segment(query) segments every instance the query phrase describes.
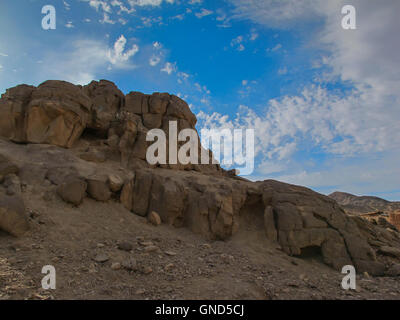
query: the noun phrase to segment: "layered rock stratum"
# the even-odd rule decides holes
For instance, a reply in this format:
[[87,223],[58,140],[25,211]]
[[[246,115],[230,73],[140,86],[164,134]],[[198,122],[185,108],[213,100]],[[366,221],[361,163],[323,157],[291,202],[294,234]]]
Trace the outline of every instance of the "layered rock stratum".
[[[255,234],[261,247],[279,249],[289,258],[319,257],[326,266],[339,271],[346,265],[354,265],[358,273],[380,276],[392,272],[400,257],[393,252],[400,251],[400,236],[398,232],[374,225],[360,218],[347,215],[335,200],[306,188],[269,180],[254,182],[238,177],[215,164],[191,165],[149,165],[146,160],[147,141],[145,136],[149,130],[156,128],[164,130],[167,136],[169,121],[177,121],[179,129],[195,128],[196,118],[185,101],[176,96],[165,93],[146,94],[135,92],[124,95],[111,81],[92,81],[88,86],[78,86],[62,81],[46,81],[37,87],[22,85],[7,90],[0,100],[0,229],[20,239],[34,239],[40,235],[40,241],[50,246],[52,232],[63,234],[72,225],[82,231],[66,236],[66,248],[77,238],[87,241],[91,234],[90,223],[110,232],[107,225],[100,227],[95,217],[91,223],[86,217],[89,205],[120,214],[130,213],[120,220],[130,219],[129,215],[146,218],[155,226],[161,224],[177,233],[189,231],[205,241],[233,241],[237,238],[251,238]],[[35,210],[48,211],[51,207],[58,214],[47,213],[39,225]],[[102,221],[110,221],[113,226],[115,217],[103,213]],[[267,260],[274,257],[273,252],[263,258]],[[46,252],[50,259],[52,250],[49,246]],[[81,227],[82,221],[89,226]],[[119,267],[115,261],[113,269]]]

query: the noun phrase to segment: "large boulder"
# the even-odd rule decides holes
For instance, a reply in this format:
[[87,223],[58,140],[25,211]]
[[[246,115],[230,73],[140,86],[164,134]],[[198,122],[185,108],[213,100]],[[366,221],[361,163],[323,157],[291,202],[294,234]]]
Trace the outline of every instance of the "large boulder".
[[167,93],[153,93],[150,98],[149,101],[149,112],[153,114],[155,114],[164,115],[167,109],[167,107],[169,103],[170,95]]
[[196,117],[191,111],[189,106],[185,101],[178,97],[174,95],[171,95],[169,103],[166,114],[169,116],[175,117],[179,119],[186,119],[193,128],[196,125],[197,121]]
[[58,186],[57,191],[58,195],[66,202],[78,206],[82,203],[86,195],[87,183],[82,179],[77,177],[75,178],[71,178],[66,181]]
[[25,208],[23,199],[19,195],[9,196],[0,194],[0,229],[14,236],[18,237],[22,235],[29,230],[29,225],[27,217],[25,213]]
[[112,122],[123,105],[124,101],[124,95],[117,87],[114,83],[106,80],[100,80],[99,82],[93,81],[89,84],[83,87],[83,90],[87,96],[91,98],[93,104],[92,109],[92,116],[88,124],[88,128],[98,131],[100,134],[105,135],[108,131]]
[[278,241],[287,254],[300,256],[308,248],[319,248],[325,263],[337,269],[341,269],[345,265],[354,265],[359,272],[367,272],[374,275],[382,275],[385,269],[384,265],[377,261],[375,253],[361,233],[355,222],[343,212],[334,200],[305,188],[289,185],[275,181],[265,181],[261,185],[265,207],[271,206],[274,214],[269,216],[268,233],[271,233],[274,225],[278,236]]
[[69,148],[75,143],[82,133],[90,119],[90,112],[92,103],[89,97],[85,95],[81,88],[70,83],[62,81],[46,81],[33,91],[30,102],[26,110],[26,142],[50,144]]
[[87,180],[87,186],[88,184],[87,191],[89,195],[89,196],[98,201],[104,201],[102,202],[108,201],[111,197],[111,193],[108,182],[108,177],[105,175],[96,175],[89,177]]
[[6,90],[6,93],[1,96],[0,103],[0,135],[16,142],[26,142],[25,120],[26,110],[31,98],[32,92],[36,89],[34,86],[20,85]]
[[141,115],[140,114],[148,113],[148,96],[142,93],[138,92],[130,92],[126,97],[125,105],[124,105],[123,110],[124,112]]

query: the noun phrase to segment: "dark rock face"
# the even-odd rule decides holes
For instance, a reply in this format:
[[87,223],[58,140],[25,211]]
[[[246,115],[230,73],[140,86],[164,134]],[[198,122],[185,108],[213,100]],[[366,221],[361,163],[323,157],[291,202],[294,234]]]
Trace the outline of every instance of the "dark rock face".
[[48,81],[37,87],[23,85],[7,90],[0,100],[0,134],[9,148],[16,145],[10,142],[33,143],[17,147],[23,156],[11,153],[0,157],[0,228],[14,235],[22,235],[29,227],[23,207],[23,200],[19,198],[20,186],[19,178],[30,184],[42,184],[47,181],[63,201],[79,206],[87,195],[95,200],[104,202],[119,201],[128,210],[142,217],[158,216],[154,224],[164,223],[176,227],[185,227],[210,239],[227,240],[250,227],[265,236],[265,241],[275,242],[286,254],[301,257],[311,249],[316,250],[326,264],[340,270],[345,265],[354,265],[358,272],[367,272],[372,275],[381,275],[400,258],[400,237],[398,232],[368,222],[360,218],[348,216],[334,200],[305,188],[270,180],[254,183],[239,178],[215,165],[172,165],[150,166],[145,159],[147,147],[146,134],[150,129],[161,128],[168,138],[168,121],[176,121],[179,129],[194,128],[196,119],[186,102],[175,96],[164,93],[145,94],[132,92],[125,96],[112,82],[101,80],[82,87],[59,81]]

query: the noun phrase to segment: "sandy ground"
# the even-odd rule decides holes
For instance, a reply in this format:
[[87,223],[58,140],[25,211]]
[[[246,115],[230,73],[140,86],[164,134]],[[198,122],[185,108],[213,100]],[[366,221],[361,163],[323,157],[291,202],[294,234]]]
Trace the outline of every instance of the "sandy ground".
[[[19,239],[0,233],[0,299],[236,299],[400,299],[400,281],[395,278],[383,277],[375,278],[365,275],[357,275],[357,290],[347,292],[341,288],[342,274],[326,266],[315,256],[300,259],[288,256],[277,247],[266,240],[264,235],[258,233],[250,228],[241,230],[234,238],[226,242],[211,242],[183,228],[179,229],[163,225],[156,227],[148,223],[146,219],[132,214],[115,201],[100,203],[87,198],[79,209],[67,205],[54,193],[43,193],[41,189],[25,190],[23,195],[30,217],[31,231],[24,237]],[[42,290],[41,281],[44,276],[41,272],[44,265],[53,265],[56,269],[56,290]],[[117,246],[124,242],[129,247],[122,250]],[[95,260],[108,260],[103,262]]]

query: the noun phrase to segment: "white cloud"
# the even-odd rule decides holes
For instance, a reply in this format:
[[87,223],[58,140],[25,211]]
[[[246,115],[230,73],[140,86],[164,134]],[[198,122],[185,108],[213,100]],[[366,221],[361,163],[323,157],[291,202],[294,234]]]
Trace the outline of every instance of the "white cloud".
[[202,8],[200,12],[195,13],[195,16],[200,19],[202,18],[210,15],[213,14],[213,11],[203,8]]
[[154,66],[153,67],[157,65],[158,65],[161,60],[159,57],[154,56],[150,58],[149,61],[150,66]]
[[203,127],[220,128],[225,126],[240,128],[255,128],[256,141],[256,154],[265,159],[285,160],[290,158],[295,151],[301,149],[305,143],[310,148],[320,148],[329,154],[344,156],[353,156],[359,154],[372,154],[376,152],[388,152],[400,149],[399,115],[400,111],[397,111],[397,117],[393,117],[393,112],[396,107],[392,107],[392,112],[382,114],[368,94],[362,93],[355,93],[348,97],[339,97],[320,87],[305,88],[300,96],[286,96],[279,99],[270,100],[265,115],[260,116],[247,107],[241,106],[235,120],[217,113],[210,115],[203,113],[198,116]]
[[73,21],[68,21],[65,25],[65,27],[70,28],[74,28],[74,26],[72,22]]
[[119,8],[119,14],[124,13],[131,14],[129,13],[135,12],[135,9],[131,7],[132,8],[127,8],[129,7],[125,6],[123,2],[118,0],[113,0],[111,3],[112,6],[115,7]]
[[400,168],[398,165],[397,160],[400,156],[399,152],[387,154],[383,157],[374,157],[367,160],[362,158],[358,158],[351,162],[341,159],[337,159],[324,168],[317,170],[300,170],[294,173],[277,175],[276,179],[289,183],[304,185],[320,190],[327,194],[331,193],[338,190],[360,195],[374,195],[387,197],[393,200],[399,200],[400,192],[393,192],[393,190],[398,190],[398,178],[400,175]]
[[[331,170],[305,171],[298,168],[297,172],[281,178],[293,183],[304,184],[311,186],[327,186],[331,181],[349,191],[355,191],[357,187],[365,183],[376,190],[385,190],[385,181],[394,189],[399,187],[393,181],[392,175],[399,177],[399,162],[386,161],[385,173],[378,167],[384,163],[376,160],[377,153],[382,158],[396,158],[396,153],[400,146],[400,132],[395,129],[400,127],[400,74],[397,69],[400,64],[400,41],[397,33],[400,28],[400,20],[397,15],[400,10],[400,2],[395,0],[371,1],[353,0],[351,4],[356,7],[358,26],[356,31],[346,31],[341,28],[341,8],[347,2],[340,0],[325,1],[317,0],[278,1],[274,0],[229,0],[235,5],[234,15],[235,19],[249,19],[261,26],[269,28],[290,29],[305,25],[310,21],[322,22],[319,30],[307,33],[309,42],[314,48],[324,50],[324,56],[313,64],[313,68],[329,69],[316,79],[321,83],[339,79],[352,86],[353,90],[343,93],[331,92],[318,86],[311,85],[298,95],[287,96],[271,101],[265,117],[247,116],[258,129],[257,121],[269,130],[265,132],[266,140],[263,144],[266,156],[273,159],[285,155],[279,152],[278,147],[293,142],[301,149],[303,145],[320,147],[327,153],[349,157],[357,156],[364,160],[363,164],[358,170],[344,162]],[[366,181],[361,174],[366,172],[372,173]],[[276,51],[282,48],[277,46],[268,51]]]
[[179,80],[184,81],[188,80],[190,76],[188,73],[183,72],[179,72],[178,74]]
[[115,24],[115,20],[119,20],[115,17],[110,16],[114,13],[113,9],[114,7],[117,11],[118,16],[123,13],[127,14],[131,14],[135,12],[135,7],[158,7],[164,2],[168,4],[174,4],[176,0],[126,0],[127,2],[120,0],[81,0],[88,2],[89,5],[94,8],[98,11],[103,13],[103,19],[99,22],[104,23]]
[[233,39],[232,40],[230,45],[234,48],[239,51],[243,51],[245,50],[245,46],[243,44],[244,37],[240,35],[240,36],[237,37]]
[[158,50],[160,50],[162,48],[162,44],[161,43],[156,41],[156,42],[153,43],[153,47]]
[[251,32],[250,37],[250,41],[256,41],[254,40],[258,39],[259,35],[255,30],[256,29],[252,29]]
[[111,24],[115,24],[116,22],[110,18],[110,16],[106,13],[104,11],[103,18],[103,19],[99,21],[99,22],[103,24],[106,23]]
[[64,7],[67,11],[70,10],[70,4],[65,1],[63,1]]
[[94,0],[88,0],[90,6],[94,8],[98,11],[100,9],[108,13],[111,13],[112,11],[110,5],[106,2],[108,1]]
[[164,67],[159,71],[167,73],[169,75],[170,75],[174,72],[176,71],[176,67],[175,64],[173,64],[169,62],[167,62]]
[[115,42],[111,48],[104,41],[83,39],[74,41],[66,47],[56,51],[51,51],[42,57],[42,63],[38,65],[38,70],[34,72],[36,81],[43,81],[49,79],[62,79],[77,84],[86,84],[94,79],[103,78],[107,78],[107,74],[110,69],[130,70],[136,67],[131,61],[133,57],[139,50],[138,46],[134,44],[129,48],[127,48],[127,41],[122,34]]
[[134,44],[133,44],[131,48],[125,51],[125,47],[127,43],[127,39],[122,34],[115,43],[113,49],[109,49],[107,53],[107,56],[110,62],[114,65],[123,65],[133,56],[139,51],[139,49],[138,45]]
[[7,57],[8,57],[8,55],[4,53],[1,53],[0,51],[0,56]]
[[282,44],[279,43],[272,48],[268,48],[267,51],[275,52],[281,49],[282,48]]
[[[132,7],[137,6],[160,6],[163,2],[163,0],[128,0],[128,1]],[[172,0],[165,0],[166,3],[172,4],[176,1]]]

